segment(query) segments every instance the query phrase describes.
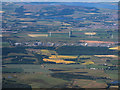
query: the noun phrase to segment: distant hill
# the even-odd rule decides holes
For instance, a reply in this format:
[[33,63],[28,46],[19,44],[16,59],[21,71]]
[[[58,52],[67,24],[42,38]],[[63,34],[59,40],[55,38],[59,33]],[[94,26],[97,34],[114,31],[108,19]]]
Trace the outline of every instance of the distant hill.
[[63,5],[76,6],[90,7],[102,8],[109,9],[117,10],[118,8],[118,3],[116,2],[101,2],[95,3],[81,2],[29,2],[31,3],[26,2],[26,3],[23,4],[30,4],[34,5],[39,4],[43,4],[56,5]]

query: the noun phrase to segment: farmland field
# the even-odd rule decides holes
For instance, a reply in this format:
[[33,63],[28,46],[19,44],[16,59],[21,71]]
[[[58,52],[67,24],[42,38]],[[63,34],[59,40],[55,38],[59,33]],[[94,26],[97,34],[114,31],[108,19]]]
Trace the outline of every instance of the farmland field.
[[46,34],[28,34],[28,36],[33,37],[48,37],[48,35]]
[[38,89],[42,90],[51,89],[60,89],[64,88],[73,89],[87,89],[91,88],[100,89],[109,89],[113,88],[118,89],[119,80],[118,79],[118,68],[120,64],[118,58],[119,60],[119,48],[120,43],[118,40],[118,19],[119,21],[118,12],[118,2],[95,2],[97,3],[91,2],[90,3],[84,2],[2,2],[2,11],[0,11],[0,14],[2,14],[2,28],[1,26],[2,33],[0,36],[3,42],[0,42],[2,51],[1,53],[2,55],[2,89],[9,88],[15,88],[15,90],[18,88],[32,90]]

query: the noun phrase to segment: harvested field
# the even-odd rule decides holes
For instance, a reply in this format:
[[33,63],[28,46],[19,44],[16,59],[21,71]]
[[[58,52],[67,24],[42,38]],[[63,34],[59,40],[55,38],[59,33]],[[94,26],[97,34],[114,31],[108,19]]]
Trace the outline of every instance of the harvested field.
[[73,85],[77,85],[83,88],[106,88],[107,86],[107,84],[105,83],[99,83],[93,80],[88,80],[80,79],[76,79],[73,84]]
[[0,13],[4,13],[6,11],[0,11]]
[[27,18],[17,18],[22,21],[25,20],[26,21],[33,20],[35,19]]
[[114,55],[95,55],[93,56],[100,57],[107,57],[118,58],[118,56]]
[[115,50],[120,50],[120,46],[115,47],[110,48],[108,49]]
[[28,34],[28,36],[33,37],[48,37],[48,34]]
[[94,31],[93,33],[89,32],[87,33],[83,33],[86,35],[96,35],[96,33]]
[[23,15],[33,15],[30,13],[26,13]]

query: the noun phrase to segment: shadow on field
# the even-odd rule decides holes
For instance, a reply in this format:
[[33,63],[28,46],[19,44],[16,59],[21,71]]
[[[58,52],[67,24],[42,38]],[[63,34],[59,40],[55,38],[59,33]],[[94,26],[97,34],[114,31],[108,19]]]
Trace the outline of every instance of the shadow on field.
[[110,78],[102,77],[97,77],[85,75],[77,75],[70,73],[52,73],[51,76],[56,78],[60,78],[66,80],[79,79],[85,79],[94,80],[98,79],[111,80]]

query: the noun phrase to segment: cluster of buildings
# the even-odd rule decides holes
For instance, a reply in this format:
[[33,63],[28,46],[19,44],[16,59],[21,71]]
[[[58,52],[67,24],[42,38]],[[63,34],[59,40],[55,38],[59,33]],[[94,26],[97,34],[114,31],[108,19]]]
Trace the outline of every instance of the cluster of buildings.
[[117,45],[117,42],[111,42],[97,41],[92,41],[82,40],[78,41],[80,42],[72,43],[68,43],[58,42],[52,43],[54,42],[39,42],[41,41],[34,42],[30,42],[18,43],[14,43],[15,46],[48,46],[52,47],[53,45],[53,47],[64,46],[88,46],[101,47],[111,47]]
[[83,46],[89,46],[102,47],[109,47],[114,46],[118,44],[118,42],[114,42],[106,41],[94,41],[84,40],[80,40],[80,42],[81,42]]

